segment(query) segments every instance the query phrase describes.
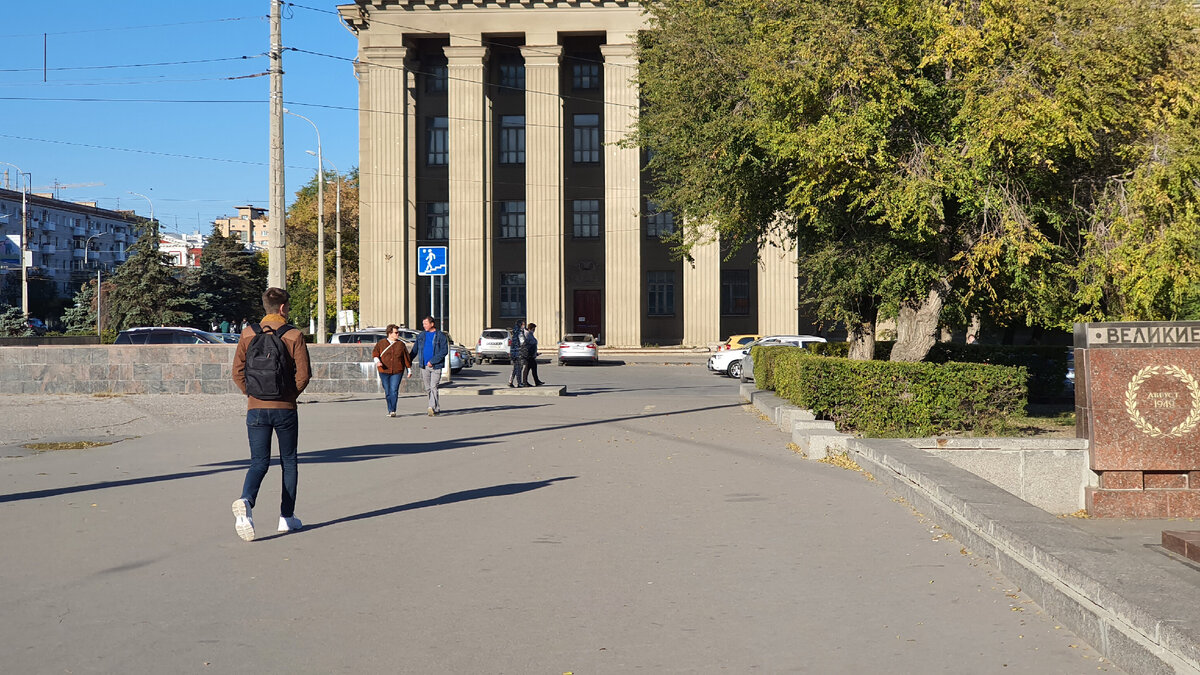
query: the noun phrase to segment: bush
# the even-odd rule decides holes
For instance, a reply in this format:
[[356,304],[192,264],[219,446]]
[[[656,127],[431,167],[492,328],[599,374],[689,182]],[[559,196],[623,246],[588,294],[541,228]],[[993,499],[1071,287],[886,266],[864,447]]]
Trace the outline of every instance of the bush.
[[1030,399],[1042,401],[1060,398],[1064,392],[1066,383],[1068,347],[1057,345],[1016,346],[1006,345],[970,345],[951,343],[937,343],[931,349],[926,359],[930,363],[946,363],[950,362],[977,363],[1005,366],[1024,367],[1028,373],[1027,385]]
[[[809,350],[818,355],[847,358],[849,351],[849,342],[828,342],[826,343],[811,343],[806,346]],[[890,353],[895,343],[894,341],[876,341],[874,347],[874,360],[886,360],[890,357]]]
[[1027,373],[1024,368],[965,363],[895,363],[887,361],[861,361],[815,356],[804,350],[792,347],[754,347],[755,379],[760,388],[774,389],[780,397],[813,412],[820,419],[833,421],[840,430],[872,437],[909,437],[968,431],[992,433],[1004,430],[1009,416],[1024,414]]

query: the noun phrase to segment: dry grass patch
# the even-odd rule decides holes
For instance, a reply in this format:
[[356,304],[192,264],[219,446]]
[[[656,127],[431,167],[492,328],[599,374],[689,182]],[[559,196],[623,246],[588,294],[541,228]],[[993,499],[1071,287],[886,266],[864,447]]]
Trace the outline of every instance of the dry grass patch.
[[59,442],[29,443],[23,444],[22,447],[40,452],[59,450],[68,450],[87,449],[110,445],[114,442],[90,441],[74,441],[72,442]]
[[872,474],[863,470],[861,466],[849,456],[848,452],[844,452],[834,455],[830,455],[817,461],[835,466],[844,469],[857,472],[862,473],[867,480],[872,481],[876,480]]

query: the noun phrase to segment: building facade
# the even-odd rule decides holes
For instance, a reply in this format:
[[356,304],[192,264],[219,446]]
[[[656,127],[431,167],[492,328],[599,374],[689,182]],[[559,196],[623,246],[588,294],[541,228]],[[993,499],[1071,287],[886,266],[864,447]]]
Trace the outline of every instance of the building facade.
[[[49,196],[30,194],[26,203],[29,261],[28,276],[31,281],[52,284],[57,297],[71,297],[82,283],[95,277],[97,270],[108,274],[127,259],[126,248],[136,240],[136,226],[140,219],[131,212],[103,210],[91,202],[80,203],[54,199]],[[22,192],[0,188],[0,232],[3,252],[0,256],[0,268],[17,274],[3,274],[4,283],[20,283],[22,224]]]
[[[692,262],[676,260],[664,240],[681,224],[649,203],[643,151],[619,144],[636,123],[639,111],[634,43],[646,20],[640,5],[626,0],[359,0],[338,10],[360,41],[355,71],[360,90],[360,311],[364,325],[417,324],[420,316],[444,314],[449,331],[468,343],[485,327],[510,325],[520,317],[538,323],[543,341],[555,341],[566,332],[590,332],[611,346],[713,343],[732,333],[794,333],[798,327],[795,249],[777,247],[728,255],[714,237],[695,247]],[[448,246],[448,276],[437,282],[418,274],[417,248],[424,246]]]
[[213,222],[223,236],[238,238],[245,248],[258,251],[267,250],[269,217],[267,210],[250,206],[237,206],[237,217],[217,219]]

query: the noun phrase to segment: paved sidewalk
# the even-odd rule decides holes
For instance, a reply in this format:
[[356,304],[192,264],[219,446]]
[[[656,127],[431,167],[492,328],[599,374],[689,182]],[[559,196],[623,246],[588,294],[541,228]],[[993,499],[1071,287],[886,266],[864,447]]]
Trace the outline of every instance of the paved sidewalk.
[[[301,407],[300,533],[276,535],[279,471],[272,466],[254,513],[263,537],[249,544],[236,538],[229,504],[239,492],[248,454],[240,404],[197,395],[114,401],[68,397],[28,405],[47,426],[67,420],[151,425],[110,446],[0,459],[0,565],[6,582],[0,586],[0,670],[17,673],[221,673],[225,672],[598,673],[799,672],[822,673],[1089,673],[1117,671],[989,565],[881,487],[857,474],[796,457],[777,432],[743,410],[732,382],[693,368],[579,368],[543,374],[572,393],[562,397],[447,397],[444,416],[427,418],[419,395],[401,398],[401,418],[389,419],[379,396],[327,398]],[[45,428],[39,434],[69,436],[71,430]]]

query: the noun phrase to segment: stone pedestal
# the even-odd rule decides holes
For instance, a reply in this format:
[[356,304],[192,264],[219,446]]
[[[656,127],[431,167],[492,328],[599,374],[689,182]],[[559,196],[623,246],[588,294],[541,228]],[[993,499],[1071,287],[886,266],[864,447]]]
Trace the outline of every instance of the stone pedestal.
[[1200,322],[1140,322],[1124,323],[1076,324],[1075,347],[1077,436],[1089,439],[1091,469],[1099,474],[1099,486],[1086,489],[1087,510],[1095,517],[1159,518],[1200,516]]

